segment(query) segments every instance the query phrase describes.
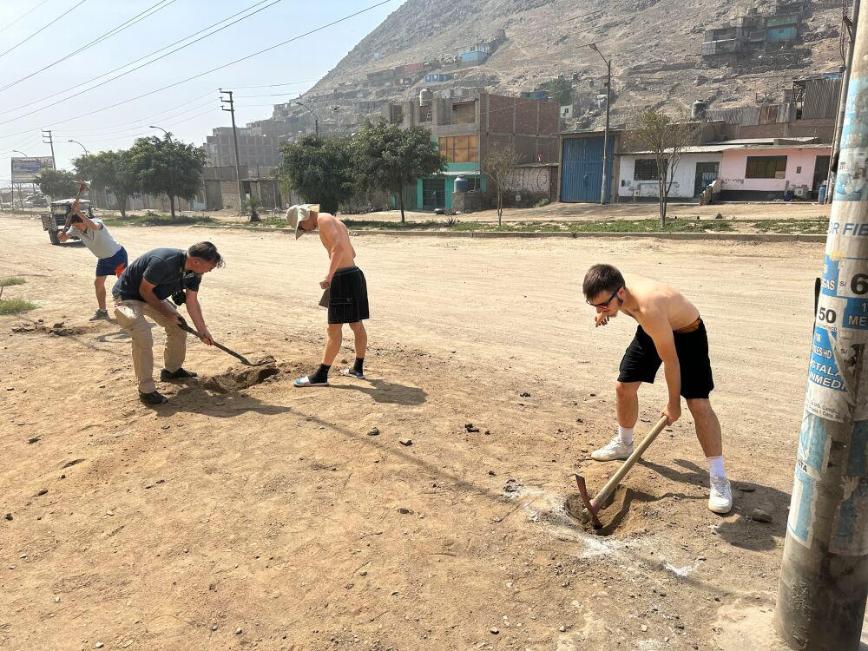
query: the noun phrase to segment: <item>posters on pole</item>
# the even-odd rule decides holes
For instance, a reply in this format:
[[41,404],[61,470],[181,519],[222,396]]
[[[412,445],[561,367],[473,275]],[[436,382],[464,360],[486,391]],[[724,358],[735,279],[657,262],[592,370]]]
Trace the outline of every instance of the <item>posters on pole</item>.
[[868,220],[865,208],[868,201],[868,78],[851,78],[841,140],[841,148],[824,259],[821,294],[816,315],[805,407],[809,413],[836,422],[868,419],[868,390],[859,395],[856,389],[866,377],[861,355],[868,341]]
[[32,183],[44,169],[54,169],[53,159],[50,157],[15,157],[11,159],[11,175],[12,183]]
[[868,345],[868,78],[854,76],[850,81],[834,193],[834,199],[827,237],[820,294],[814,326],[804,416],[800,436],[790,513],[787,524],[788,534],[799,543],[811,548],[816,534],[818,499],[838,487],[822,487],[831,457],[833,430],[839,439],[837,449],[845,455],[840,484],[844,494],[828,530],[828,540],[822,540],[832,554],[858,556],[868,554],[868,389],[868,359],[864,356]]
[[835,554],[851,556],[863,556],[868,554],[868,421],[859,421],[854,424],[851,438],[847,447],[846,468],[842,479],[843,499],[836,509],[832,529],[832,534],[829,544],[829,551]]

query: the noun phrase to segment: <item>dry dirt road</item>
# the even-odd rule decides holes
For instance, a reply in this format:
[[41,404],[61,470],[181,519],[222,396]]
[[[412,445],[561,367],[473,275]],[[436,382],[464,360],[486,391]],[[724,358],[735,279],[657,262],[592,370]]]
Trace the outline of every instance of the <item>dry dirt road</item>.
[[[658,204],[625,202],[603,206],[587,203],[565,203],[558,202],[535,208],[506,208],[503,213],[503,222],[576,222],[606,220],[656,219],[658,214]],[[719,213],[727,219],[748,220],[776,220],[828,218],[832,204],[822,205],[805,202],[780,202],[761,203],[738,202],[700,206],[695,203],[671,203],[668,210],[668,216],[693,220],[698,216],[704,219],[714,219]],[[400,210],[344,215],[349,221],[400,221]],[[497,214],[495,210],[485,210],[457,216],[460,221],[497,223]],[[220,222],[248,222],[248,217],[238,215],[237,211],[223,210],[204,213]],[[405,211],[406,221],[413,222],[443,221],[446,217],[428,212]],[[26,213],[20,213],[15,216],[36,219],[44,209],[34,209]],[[272,211],[262,209],[263,218],[276,214],[282,217],[284,210]]]
[[[316,306],[327,259],[317,240],[279,234],[184,228],[116,228],[115,234],[134,256],[156,246],[178,246],[213,237],[229,264],[205,277],[200,295],[213,336],[249,356],[274,355],[281,374],[243,391],[217,394],[200,383],[161,386],[173,399],[155,411],[137,403],[127,339],[114,323],[91,324],[93,258],[81,246],[52,247],[35,222],[0,217],[0,275],[22,275],[28,282],[6,292],[38,302],[38,310],[0,321],[0,648],[17,649],[427,649],[777,649],[770,628],[806,374],[814,277],[820,266],[822,245],[764,245],[636,240],[497,240],[361,237],[354,241],[372,293],[367,382],[335,378],[330,390],[294,390],[289,380],[317,363],[323,339],[325,313]],[[602,260],[676,284],[695,300],[708,324],[718,389],[713,396],[725,431],[728,469],[736,485],[736,510],[724,518],[706,511],[707,477],[688,414],[660,437],[625,483],[629,488],[603,536],[591,535],[567,515],[563,504],[574,492],[570,472],[580,468],[594,491],[615,468],[589,461],[589,452],[614,432],[612,380],[634,326],[624,317],[596,331],[579,289],[585,267]],[[237,368],[229,357],[190,340],[187,366],[207,377]],[[642,392],[642,428],[647,428],[664,396],[660,383]],[[756,506],[771,513],[772,523],[759,523],[747,517]]]
[[[588,203],[565,203],[557,202],[542,207],[534,208],[509,208],[504,210],[503,222],[576,222],[606,220],[656,219],[658,215],[657,203],[642,203],[624,202],[602,206]],[[713,219],[719,214],[727,219],[748,220],[776,220],[828,218],[832,204],[822,205],[798,202],[740,203],[728,203],[700,206],[695,203],[674,203],[669,206],[667,213],[669,217],[693,220],[698,216],[703,219]],[[366,220],[400,221],[400,211],[388,211],[349,216],[350,220]],[[497,214],[495,210],[485,210],[457,216],[462,221],[497,223]],[[445,218],[428,212],[406,212],[407,221],[427,221]]]

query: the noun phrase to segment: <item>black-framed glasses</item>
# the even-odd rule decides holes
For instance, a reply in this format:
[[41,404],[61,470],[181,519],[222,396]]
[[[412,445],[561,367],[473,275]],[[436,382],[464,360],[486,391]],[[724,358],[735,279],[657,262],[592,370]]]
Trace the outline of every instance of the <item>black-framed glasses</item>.
[[591,302],[590,300],[586,300],[587,304],[591,306],[596,308],[600,308],[604,309],[608,307],[612,300],[616,297],[618,293],[623,287],[619,287],[619,288],[615,290],[605,302],[596,304]]

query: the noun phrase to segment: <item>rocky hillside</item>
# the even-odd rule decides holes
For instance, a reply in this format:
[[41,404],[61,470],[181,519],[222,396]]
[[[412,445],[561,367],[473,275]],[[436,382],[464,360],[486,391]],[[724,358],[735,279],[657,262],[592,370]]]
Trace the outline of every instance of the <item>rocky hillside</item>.
[[[630,111],[649,106],[689,107],[697,98],[708,101],[713,109],[755,104],[758,98],[779,99],[793,78],[836,70],[840,65],[841,4],[835,1],[781,0],[777,2],[744,0],[578,0],[407,0],[308,93],[313,100],[353,106],[358,113],[370,112],[386,101],[414,97],[422,87],[449,93],[449,89],[480,88],[511,94],[531,91],[545,84],[571,87],[575,126],[588,127],[600,120],[606,66],[600,56],[587,45],[595,42],[601,52],[612,60],[615,121],[624,120]],[[700,55],[706,29],[721,28],[752,11],[784,14],[795,9],[800,15],[796,42],[765,49],[739,60],[711,60]],[[485,61],[456,62],[459,53],[481,43]],[[441,74],[436,82],[425,81],[424,74]]]

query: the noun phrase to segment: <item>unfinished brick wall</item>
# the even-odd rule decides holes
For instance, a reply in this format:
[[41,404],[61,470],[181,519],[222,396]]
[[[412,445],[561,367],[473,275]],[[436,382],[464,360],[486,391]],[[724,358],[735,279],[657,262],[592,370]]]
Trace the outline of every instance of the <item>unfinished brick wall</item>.
[[554,102],[533,100],[521,98],[487,95],[483,104],[483,157],[487,151],[506,146],[513,146],[521,162],[558,162],[559,106]]

